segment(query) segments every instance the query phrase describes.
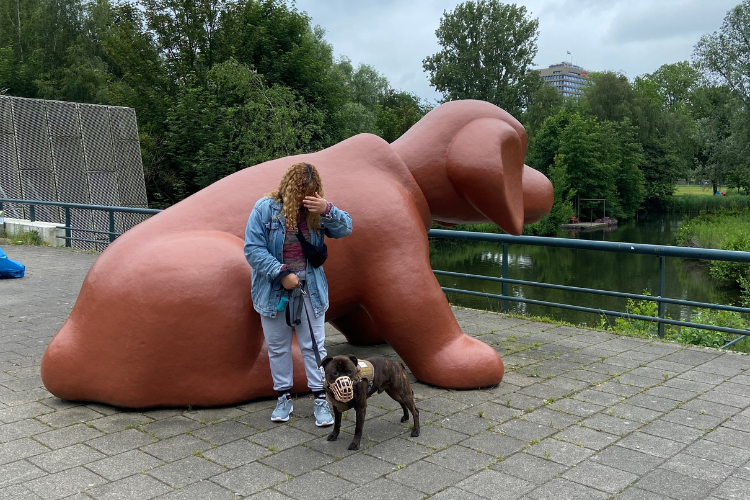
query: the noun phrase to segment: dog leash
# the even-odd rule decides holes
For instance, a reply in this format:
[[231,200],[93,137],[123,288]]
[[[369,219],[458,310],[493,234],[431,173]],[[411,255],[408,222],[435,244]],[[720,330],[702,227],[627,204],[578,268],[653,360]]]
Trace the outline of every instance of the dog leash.
[[322,367],[321,366],[321,359],[320,354],[311,324],[308,312],[304,298],[307,294],[302,287],[301,292],[303,295],[302,301],[311,337],[312,345],[318,368]]

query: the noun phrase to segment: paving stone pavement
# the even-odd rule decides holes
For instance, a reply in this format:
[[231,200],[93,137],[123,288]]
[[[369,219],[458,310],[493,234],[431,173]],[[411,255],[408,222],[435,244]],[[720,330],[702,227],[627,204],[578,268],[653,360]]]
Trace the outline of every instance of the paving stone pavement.
[[[275,401],[263,400],[217,409],[178,408],[130,411],[103,405],[63,401],[48,394],[40,380],[40,359],[47,344],[69,314],[83,279],[97,255],[56,248],[7,246],[8,255],[27,264],[27,277],[21,280],[0,280],[0,499],[266,499],[545,499],[750,498],[750,356],[525,320],[473,310],[454,310],[463,330],[494,347],[503,357],[508,371],[499,387],[470,391],[451,391],[413,383],[422,422],[421,436],[410,439],[408,425],[400,423],[397,405],[384,394],[370,399],[361,451],[347,451],[354,423],[352,414],[347,416],[338,442],[328,443],[325,438],[330,429],[315,428],[310,396],[297,397],[294,417],[288,424],[273,424],[268,419]],[[331,354],[352,353],[358,356],[395,355],[388,346],[360,348],[348,345],[340,334],[330,328],[326,343]]]

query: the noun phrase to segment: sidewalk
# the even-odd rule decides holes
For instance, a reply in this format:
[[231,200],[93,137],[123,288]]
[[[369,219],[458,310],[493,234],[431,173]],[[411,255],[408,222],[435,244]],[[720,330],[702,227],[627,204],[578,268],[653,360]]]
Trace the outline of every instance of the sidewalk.
[[[590,499],[750,499],[750,360],[749,356],[516,319],[479,311],[455,310],[464,331],[495,347],[506,363],[506,379],[496,388],[473,391],[450,391],[414,383],[422,427],[420,437],[411,439],[395,403],[385,394],[370,398],[361,451],[347,451],[355,418],[350,412],[337,442],[325,441],[330,429],[317,429],[312,416],[312,398],[297,398],[292,421],[275,425],[269,420],[275,399],[216,409],[163,409],[151,411],[127,411],[103,405],[71,403],[52,397],[42,386],[38,367],[44,348],[69,314],[83,279],[96,256],[62,248],[7,246],[8,256],[27,265],[26,279],[0,281],[0,499],[94,498],[99,499],[330,499]],[[361,348],[348,345],[340,334],[329,328],[327,342],[329,354],[394,355],[388,346]]]

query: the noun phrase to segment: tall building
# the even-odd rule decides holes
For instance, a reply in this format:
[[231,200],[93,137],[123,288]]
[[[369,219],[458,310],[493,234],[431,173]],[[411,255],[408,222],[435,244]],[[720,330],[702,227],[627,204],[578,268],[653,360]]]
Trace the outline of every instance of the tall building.
[[551,65],[547,68],[539,70],[541,78],[548,84],[554,87],[565,97],[579,97],[582,93],[582,88],[587,84],[586,79],[588,72],[581,67],[565,61],[563,62]]

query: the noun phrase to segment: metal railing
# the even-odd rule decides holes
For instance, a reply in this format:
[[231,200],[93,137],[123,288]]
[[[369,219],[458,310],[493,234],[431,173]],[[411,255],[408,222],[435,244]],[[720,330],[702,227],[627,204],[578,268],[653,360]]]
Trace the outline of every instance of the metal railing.
[[[7,198],[0,198],[0,210],[3,210],[4,204],[9,203],[29,206],[29,220],[36,223],[36,206],[52,206],[59,207],[64,209],[64,216],[65,224],[60,228],[65,229],[65,236],[58,236],[58,238],[65,239],[65,247],[71,247],[71,241],[80,241],[106,245],[112,242],[123,233],[116,232],[115,213],[147,214],[150,215],[157,214],[162,210],[154,209],[110,206],[55,202],[36,200],[17,199]],[[86,228],[71,227],[71,209],[78,209],[102,211],[107,212],[109,216],[109,230],[105,231]],[[109,237],[105,240],[101,240],[86,238],[81,238],[72,236],[73,231],[96,234],[103,234]]]
[[[528,304],[553,307],[635,320],[657,322],[659,338],[665,337],[664,324],[702,329],[737,335],[739,336],[723,345],[722,349],[727,348],[750,335],[750,330],[745,330],[670,319],[665,316],[665,304],[673,304],[750,314],[750,308],[706,303],[665,297],[666,279],[666,257],[750,263],[750,252],[613,242],[568,239],[547,237],[525,236],[433,229],[428,232],[428,236],[432,238],[471,241],[478,241],[498,243],[502,245],[502,278],[437,270],[432,271],[437,275],[471,278],[502,283],[501,295],[446,287],[441,288],[446,292],[457,293],[501,300],[501,311],[508,313],[508,301],[522,302]],[[659,292],[657,296],[645,295],[512,279],[508,278],[508,248],[510,244],[626,253],[631,254],[651,255],[659,258]],[[656,317],[525,298],[509,295],[509,284],[578,292],[640,300],[655,301],[658,306]]]

